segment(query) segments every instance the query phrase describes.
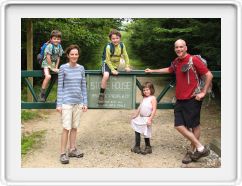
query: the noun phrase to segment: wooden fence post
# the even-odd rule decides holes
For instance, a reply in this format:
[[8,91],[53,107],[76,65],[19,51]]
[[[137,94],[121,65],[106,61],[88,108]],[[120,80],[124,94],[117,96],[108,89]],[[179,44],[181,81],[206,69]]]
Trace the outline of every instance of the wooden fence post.
[[[33,31],[32,20],[28,20],[27,23],[27,70],[33,70]],[[29,90],[28,88],[27,91],[27,100],[28,102],[32,102],[33,101],[33,97],[30,91]],[[30,80],[31,85],[33,85],[33,78],[31,77],[29,77],[29,82]]]

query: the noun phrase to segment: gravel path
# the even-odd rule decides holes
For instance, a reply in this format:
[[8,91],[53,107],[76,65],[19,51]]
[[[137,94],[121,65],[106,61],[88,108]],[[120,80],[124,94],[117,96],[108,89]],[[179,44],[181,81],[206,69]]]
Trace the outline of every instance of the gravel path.
[[[173,123],[173,110],[158,110],[153,123],[151,144],[153,148],[153,153],[148,155],[143,155],[131,153],[130,150],[134,143],[134,133],[130,126],[130,119],[134,110],[124,110],[106,109],[102,110],[96,109],[90,109],[88,112],[83,114],[81,126],[78,130],[77,145],[84,153],[84,157],[79,159],[75,158],[70,159],[70,164],[64,165],[59,163],[60,139],[62,128],[60,122],[60,115],[54,110],[45,110],[41,111],[46,117],[41,120],[34,120],[23,123],[22,133],[30,133],[34,131],[47,130],[46,135],[40,148],[30,152],[22,158],[22,167],[29,168],[62,168],[60,167],[81,168],[87,167],[94,168],[117,168],[121,167],[128,168],[166,168],[189,167],[220,167],[220,159],[213,151],[208,158],[201,158],[198,162],[187,165],[183,165],[181,161],[189,144],[174,128]],[[202,130],[201,141],[205,144],[209,144],[214,137],[220,139],[221,128],[220,125],[220,107],[212,101],[209,108],[203,107],[202,111],[201,126]],[[157,94],[159,93],[162,87],[158,85],[162,81],[158,78],[154,80]],[[174,92],[172,90],[163,100],[170,101]],[[137,92],[138,100],[142,99],[139,92]],[[144,147],[144,141],[142,137],[141,147]],[[141,82],[148,80],[143,78]]]

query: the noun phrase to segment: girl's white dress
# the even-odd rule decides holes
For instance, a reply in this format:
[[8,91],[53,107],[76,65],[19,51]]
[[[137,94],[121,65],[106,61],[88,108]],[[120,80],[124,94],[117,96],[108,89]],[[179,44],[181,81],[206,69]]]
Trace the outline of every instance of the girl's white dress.
[[140,108],[140,115],[135,118],[131,120],[131,125],[133,129],[137,132],[144,134],[145,138],[151,138],[151,134],[152,130],[151,125],[148,125],[147,122],[149,116],[151,115],[152,111],[152,106],[151,99],[152,101],[152,96],[148,96],[150,97],[144,97],[141,103]]

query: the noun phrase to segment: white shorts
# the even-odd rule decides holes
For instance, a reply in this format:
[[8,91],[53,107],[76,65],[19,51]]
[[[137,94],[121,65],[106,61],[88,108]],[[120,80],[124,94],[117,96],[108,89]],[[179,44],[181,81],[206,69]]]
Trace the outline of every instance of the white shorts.
[[83,112],[82,109],[83,105],[81,104],[75,104],[71,105],[67,104],[62,104],[62,118],[61,116],[63,128],[69,130],[73,128],[77,128],[80,124],[81,116]]

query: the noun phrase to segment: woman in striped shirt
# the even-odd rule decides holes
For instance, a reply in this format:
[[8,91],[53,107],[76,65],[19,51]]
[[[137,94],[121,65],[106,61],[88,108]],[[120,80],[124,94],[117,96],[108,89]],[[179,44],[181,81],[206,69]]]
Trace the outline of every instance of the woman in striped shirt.
[[[80,124],[81,113],[87,111],[87,92],[85,74],[85,70],[83,66],[77,63],[79,56],[80,52],[80,48],[76,45],[70,45],[65,52],[68,59],[67,63],[60,66],[58,77],[57,103],[56,110],[61,113],[61,117],[63,128],[61,139],[61,149],[60,162],[63,164],[69,164],[69,157],[76,157],[78,158],[83,157],[83,153],[79,150],[78,150],[76,146],[76,142],[77,128]],[[70,142],[69,146],[69,150],[66,152],[68,137]]]

